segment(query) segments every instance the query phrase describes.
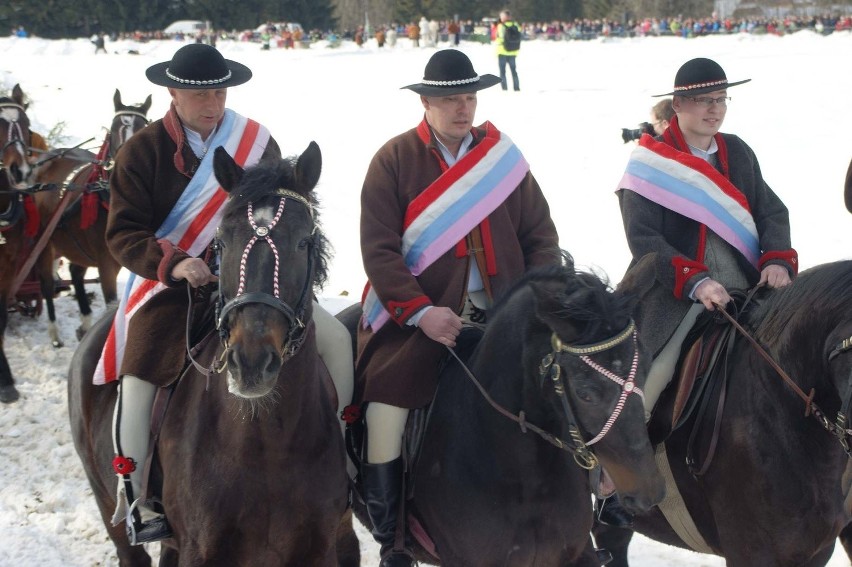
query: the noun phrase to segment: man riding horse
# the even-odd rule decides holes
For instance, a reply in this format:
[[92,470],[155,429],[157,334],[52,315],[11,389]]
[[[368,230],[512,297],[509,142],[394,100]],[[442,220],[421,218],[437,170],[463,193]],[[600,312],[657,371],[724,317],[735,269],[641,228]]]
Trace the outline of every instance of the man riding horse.
[[[218,282],[210,247],[227,198],[213,174],[213,150],[222,145],[242,168],[280,156],[279,146],[265,127],[226,108],[227,88],[247,82],[253,75],[248,67],[224,58],[213,46],[192,43],[179,49],[171,60],[148,67],[145,75],[155,84],[167,87],[172,101],[167,114],[131,138],[118,154],[110,181],[111,200],[106,237],[111,252],[131,274],[94,378],[97,383],[121,379],[115,411],[114,443],[117,455],[112,465],[120,479],[114,524],[126,519],[129,542],[137,544],[164,539],[172,535],[162,507],[143,497],[143,464],[148,456],[151,410],[157,388],[174,383],[185,363],[185,321],[189,305],[186,284],[197,290]],[[352,387],[351,341],[345,328],[316,304],[313,311],[318,346],[344,403]]]
[[729,82],[721,65],[707,58],[697,58],[683,64],[675,76],[674,91],[656,96],[673,96],[672,105],[676,114],[663,134],[655,138],[645,135],[632,154],[618,191],[626,236],[632,254],[631,269],[646,255],[655,254],[655,283],[640,302],[637,322],[646,345],[654,357],[645,388],[645,415],[649,415],[663,390],[672,378],[682,345],[700,313],[731,302],[730,289],[747,289],[761,283],[776,289],[790,284],[798,269],[797,251],[792,250],[788,210],[763,179],[755,153],[738,136],[719,133],[726,114],[729,88],[749,81]]
[[361,249],[369,287],[364,304],[364,325],[359,329],[356,373],[365,385],[367,448],[362,473],[366,501],[375,539],[382,545],[382,567],[411,566],[411,552],[394,546],[403,475],[402,437],[409,410],[427,405],[435,394],[439,364],[448,347],[453,347],[465,320],[487,311],[530,266],[559,264],[558,237],[546,200],[521,153],[508,137],[489,123],[473,127],[478,91],[500,82],[493,74],[478,75],[463,52],[449,49],[436,52],[427,63],[423,81],[406,87],[418,94],[426,115],[418,126],[388,141],[373,158],[364,181],[361,197]]

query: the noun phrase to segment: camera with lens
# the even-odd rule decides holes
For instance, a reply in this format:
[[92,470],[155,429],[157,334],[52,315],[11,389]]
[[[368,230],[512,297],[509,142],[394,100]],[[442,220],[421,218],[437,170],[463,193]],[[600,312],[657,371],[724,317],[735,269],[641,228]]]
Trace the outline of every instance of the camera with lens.
[[633,129],[622,128],[622,138],[625,143],[636,140],[639,140],[643,134],[648,134],[652,136],[656,136],[656,133],[652,124],[648,122],[642,122],[639,128]]

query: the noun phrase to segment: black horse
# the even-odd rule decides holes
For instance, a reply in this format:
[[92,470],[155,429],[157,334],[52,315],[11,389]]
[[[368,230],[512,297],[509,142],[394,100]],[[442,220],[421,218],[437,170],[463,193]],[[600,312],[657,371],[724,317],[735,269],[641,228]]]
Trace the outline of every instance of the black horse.
[[[223,344],[211,339],[196,357],[206,365],[225,360],[227,368],[208,377],[191,365],[175,387],[159,433],[158,454],[163,501],[175,538],[163,542],[160,565],[338,566],[336,552],[350,554],[349,567],[358,566],[358,543],[351,531],[351,514],[346,514],[348,491],[343,443],[336,420],[332,385],[317,354],[311,319],[313,290],[326,276],[326,240],[317,226],[313,189],[320,175],[321,154],[313,142],[297,160],[281,160],[242,171],[221,147],[215,152],[215,176],[230,196],[217,235],[220,252],[220,302],[218,325]],[[148,566],[151,559],[141,546],[130,547],[122,525],[112,527],[116,477],[110,466],[112,458],[111,423],[117,388],[114,384],[92,386],[92,375],[111,321],[100,320],[82,340],[71,364],[68,399],[73,436],[105,524],[123,566]],[[179,321],[162,321],[163,325],[184,324]]]
[[[695,474],[686,465],[692,423],[677,430],[664,442],[673,477],[708,552],[722,556],[730,567],[822,567],[830,560],[838,534],[850,523],[852,478],[843,474],[850,469],[850,433],[848,421],[852,380],[852,260],[817,266],[800,274],[790,286],[760,295],[740,319],[747,331],[794,382],[806,399],[812,393],[814,402],[810,407],[740,332],[728,353],[727,389],[713,458],[705,468],[707,452],[697,451]],[[658,508],[636,517],[635,530],[670,545],[688,547],[682,538],[669,525]],[[615,553],[614,567],[626,567],[626,547],[632,532],[599,526],[596,530],[599,543]]]
[[[452,360],[442,374],[418,458],[414,464],[410,524],[425,526],[443,565],[600,566],[589,537],[593,519],[589,470],[599,462],[609,472],[627,507],[641,512],[661,500],[664,490],[645,430],[640,393],[648,363],[640,355],[627,297],[611,292],[597,276],[576,271],[570,264],[534,271],[517,284],[491,313],[484,334],[465,364],[490,398],[506,412],[523,417],[520,425],[492,405],[460,364]],[[418,559],[427,562],[438,562],[421,548]],[[370,525],[364,510],[355,509],[361,520]]]

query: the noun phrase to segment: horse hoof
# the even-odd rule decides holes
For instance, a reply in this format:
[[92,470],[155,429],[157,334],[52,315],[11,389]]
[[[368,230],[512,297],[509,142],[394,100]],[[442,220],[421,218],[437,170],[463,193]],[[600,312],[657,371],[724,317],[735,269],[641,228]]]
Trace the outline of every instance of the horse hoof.
[[54,348],[60,348],[64,346],[64,343],[60,340],[52,340],[51,343]]
[[0,402],[5,403],[13,403],[19,399],[19,394],[14,385],[8,385],[0,387]]
[[78,341],[83,339],[82,338],[86,335],[87,330],[82,328],[83,327],[78,327],[75,331],[76,337]]

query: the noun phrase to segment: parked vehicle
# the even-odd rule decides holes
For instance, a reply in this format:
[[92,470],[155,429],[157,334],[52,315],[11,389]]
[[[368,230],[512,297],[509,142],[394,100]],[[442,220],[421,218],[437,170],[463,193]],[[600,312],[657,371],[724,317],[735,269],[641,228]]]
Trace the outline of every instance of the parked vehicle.
[[210,28],[209,22],[207,22],[196,20],[179,20],[172,23],[163,30],[165,34],[194,34],[205,31]]

